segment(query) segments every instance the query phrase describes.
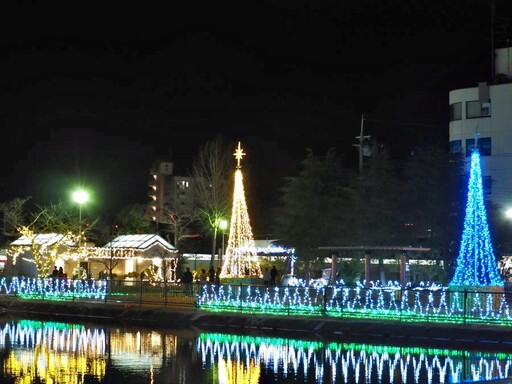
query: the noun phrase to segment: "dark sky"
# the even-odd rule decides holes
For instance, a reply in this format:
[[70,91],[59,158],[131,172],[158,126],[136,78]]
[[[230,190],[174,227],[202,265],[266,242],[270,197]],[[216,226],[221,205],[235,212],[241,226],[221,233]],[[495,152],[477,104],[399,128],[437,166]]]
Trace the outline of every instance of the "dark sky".
[[[148,172],[156,156],[171,155],[178,172],[184,173],[200,146],[218,134],[243,142],[248,167],[253,161],[262,172],[282,169],[281,158],[304,159],[306,146],[319,155],[334,146],[350,160],[356,161],[355,137],[359,134],[361,113],[366,115],[365,133],[390,143],[397,153],[434,138],[448,139],[448,93],[451,89],[474,86],[491,78],[491,1],[329,0],[303,1],[269,1],[205,2],[84,2],[66,1],[27,2],[24,6],[2,4],[0,114],[3,136],[1,152],[2,169],[0,201],[31,195],[39,204],[67,199],[74,185],[81,184],[95,190],[96,208],[114,211],[130,203],[146,203]],[[501,27],[511,14],[506,0],[494,0],[498,23]],[[258,183],[274,177],[259,175]],[[496,41],[504,37],[501,28]]]

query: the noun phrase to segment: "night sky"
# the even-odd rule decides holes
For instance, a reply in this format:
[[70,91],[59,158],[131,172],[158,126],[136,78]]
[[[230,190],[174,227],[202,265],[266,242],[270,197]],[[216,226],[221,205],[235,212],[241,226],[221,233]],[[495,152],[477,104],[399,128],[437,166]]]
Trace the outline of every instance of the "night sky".
[[[350,161],[357,161],[356,137],[359,133],[361,113],[366,115],[365,133],[391,145],[396,157],[425,142],[448,139],[448,92],[454,88],[471,87],[491,77],[491,1],[405,1],[345,0],[273,1],[205,2],[96,2],[36,2],[23,6],[2,4],[0,115],[3,135],[1,153],[2,169],[0,200],[30,196],[40,204],[68,199],[73,186],[81,184],[95,190],[95,209],[101,213],[117,211],[127,204],[147,202],[148,172],[156,156],[170,156],[178,173],[184,174],[202,144],[220,134],[231,140],[241,141],[247,155],[244,166],[254,169],[252,184],[269,182],[287,171],[287,159],[303,159],[309,147],[318,155],[335,146]],[[495,0],[496,26],[510,25],[511,7],[506,0]],[[505,37],[501,28],[494,41],[502,41]],[[265,193],[261,186],[251,193]]]

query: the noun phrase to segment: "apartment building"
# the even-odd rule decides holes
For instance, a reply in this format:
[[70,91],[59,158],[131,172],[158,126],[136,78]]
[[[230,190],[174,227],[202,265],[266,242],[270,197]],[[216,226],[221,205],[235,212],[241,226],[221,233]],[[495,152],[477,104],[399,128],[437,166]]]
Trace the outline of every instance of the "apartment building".
[[154,164],[150,171],[149,192],[148,216],[155,222],[161,224],[169,223],[169,216],[171,213],[182,212],[193,209],[193,179],[189,177],[174,175],[174,165],[172,162],[157,160]]
[[449,92],[450,115],[449,131],[450,149],[451,153],[462,153],[469,159],[476,142],[481,155],[481,162],[484,192],[490,202],[497,204],[505,210],[512,207],[512,47],[495,49],[495,75],[492,82],[480,82],[476,87],[456,89]]

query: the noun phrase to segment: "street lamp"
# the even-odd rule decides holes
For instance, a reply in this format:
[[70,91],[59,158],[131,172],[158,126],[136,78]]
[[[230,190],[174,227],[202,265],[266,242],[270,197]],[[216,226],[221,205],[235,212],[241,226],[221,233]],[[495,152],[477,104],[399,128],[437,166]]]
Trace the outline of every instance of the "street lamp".
[[224,219],[221,219],[219,223],[219,226],[222,231],[222,246],[221,250],[222,250],[220,259],[219,264],[222,264],[222,260],[224,255],[225,249],[224,247],[225,243],[225,232],[228,226],[228,221]]
[[80,260],[81,248],[81,236],[82,238],[81,223],[82,217],[81,215],[82,205],[88,201],[89,197],[88,193],[83,190],[78,190],[73,193],[72,198],[79,206],[79,226],[78,249],[78,265],[77,270],[78,284],[80,284],[81,274]]

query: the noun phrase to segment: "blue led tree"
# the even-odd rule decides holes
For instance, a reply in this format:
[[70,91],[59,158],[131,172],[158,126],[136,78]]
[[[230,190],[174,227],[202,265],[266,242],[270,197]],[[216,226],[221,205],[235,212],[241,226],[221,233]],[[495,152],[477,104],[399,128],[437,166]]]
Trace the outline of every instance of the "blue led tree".
[[468,186],[468,191],[464,225],[458,258],[457,259],[456,270],[453,278],[449,285],[454,286],[503,286],[504,284],[499,272],[493,248],[487,221],[487,215],[484,203],[480,158],[480,154],[476,145],[471,156],[470,176]]

